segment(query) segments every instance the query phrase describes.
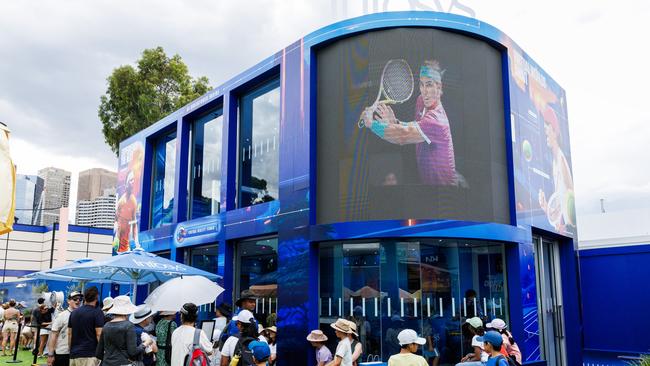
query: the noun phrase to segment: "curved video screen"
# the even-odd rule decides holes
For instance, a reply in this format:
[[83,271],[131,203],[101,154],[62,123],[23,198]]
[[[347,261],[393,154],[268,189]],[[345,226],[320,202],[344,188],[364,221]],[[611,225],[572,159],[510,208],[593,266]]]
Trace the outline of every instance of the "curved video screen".
[[351,221],[399,219],[442,219],[485,222],[510,223],[506,155],[502,68],[501,52],[485,42],[462,35],[434,29],[410,28],[397,28],[371,32],[340,40],[317,51],[317,223],[322,224]]

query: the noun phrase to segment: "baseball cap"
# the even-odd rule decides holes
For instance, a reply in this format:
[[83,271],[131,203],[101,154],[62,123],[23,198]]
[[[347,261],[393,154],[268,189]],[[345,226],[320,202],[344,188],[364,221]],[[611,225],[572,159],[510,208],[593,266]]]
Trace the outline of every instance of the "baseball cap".
[[489,328],[501,330],[502,330],[508,327],[507,326],[506,323],[502,319],[496,318],[490,322],[486,324],[486,327]]
[[482,320],[478,317],[473,317],[466,320],[466,323],[469,323],[472,327],[477,328],[484,326]]
[[254,315],[248,310],[241,310],[237,316],[238,321],[242,323],[250,324],[252,319],[253,321],[254,319]]
[[476,339],[480,342],[484,342],[489,343],[496,347],[501,347],[503,341],[502,337],[498,332],[494,331],[488,331],[482,336]]
[[415,331],[416,330],[408,329],[404,329],[397,336],[400,346],[416,343],[414,344],[423,345],[427,342],[424,338],[419,337]]
[[259,341],[253,341],[249,343],[248,347],[253,353],[255,360],[259,362],[268,360],[271,354],[269,344]]

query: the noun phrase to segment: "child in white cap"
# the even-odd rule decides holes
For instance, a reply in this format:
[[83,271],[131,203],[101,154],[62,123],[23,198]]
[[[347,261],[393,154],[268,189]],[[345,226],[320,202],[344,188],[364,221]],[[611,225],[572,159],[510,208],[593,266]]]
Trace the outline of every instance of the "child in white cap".
[[391,356],[388,361],[388,366],[428,366],[427,362],[425,358],[416,354],[418,347],[425,344],[426,340],[423,338],[418,336],[414,330],[410,329],[403,329],[398,335],[398,341],[401,348],[399,353]]

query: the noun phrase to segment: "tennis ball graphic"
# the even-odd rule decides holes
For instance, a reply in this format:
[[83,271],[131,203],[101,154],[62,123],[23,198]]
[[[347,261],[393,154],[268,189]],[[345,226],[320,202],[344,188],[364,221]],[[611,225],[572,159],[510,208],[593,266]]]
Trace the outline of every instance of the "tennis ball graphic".
[[524,157],[527,162],[530,162],[532,159],[532,147],[529,141],[528,140],[524,140],[522,143],[522,150]]

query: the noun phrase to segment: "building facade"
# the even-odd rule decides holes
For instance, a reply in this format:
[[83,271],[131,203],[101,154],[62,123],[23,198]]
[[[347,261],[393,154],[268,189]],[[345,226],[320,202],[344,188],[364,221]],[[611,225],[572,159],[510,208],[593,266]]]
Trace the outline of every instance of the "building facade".
[[16,224],[12,232],[0,236],[0,266],[2,266],[2,282],[4,283],[18,280],[22,276],[35,272],[55,267],[59,267],[79,258],[103,259],[111,255],[113,236],[112,230],[69,225],[66,232],[62,231],[58,224],[53,226],[40,226]]
[[104,191],[108,189],[115,189],[117,181],[117,173],[103,168],[92,168],[79,173],[79,177],[77,195],[77,202],[84,201],[90,201],[96,198],[104,195]]
[[17,223],[29,225],[39,225],[41,219],[43,204],[43,200],[44,180],[40,177],[32,175],[28,175],[16,174],[15,206],[16,208],[15,215],[15,219]]
[[82,200],[77,203],[76,220],[76,224],[82,226],[87,226],[101,228],[112,229],[115,222],[115,213],[116,197],[114,193],[112,194],[98,196],[91,200]]
[[258,298],[255,314],[262,325],[278,324],[278,365],[312,364],[313,350],[304,339],[311,329],[321,328],[329,337],[332,350],[336,339],[330,326],[339,316],[356,321],[364,351],[362,358],[384,360],[399,350],[394,335],[407,326],[424,335],[439,352],[439,365],[453,365],[469,352],[466,319],[477,316],[485,322],[497,317],[506,320],[529,365],[579,365],[582,360],[575,210],[565,91],[510,38],[495,28],[478,20],[450,14],[423,12],[379,13],[343,21],[315,31],[120,144],[118,175],[116,252],[140,245],[148,250],[221,275],[226,290],[219,301],[234,302],[242,290],[251,290]]
[[48,226],[59,221],[59,208],[69,206],[70,186],[71,173],[62,169],[51,167],[38,170],[38,176],[42,178],[44,183],[43,202],[43,206],[40,225]]

